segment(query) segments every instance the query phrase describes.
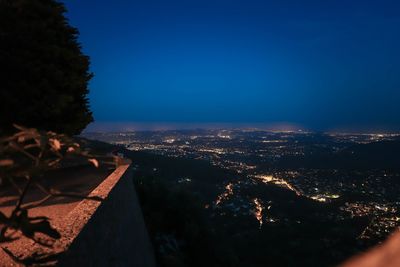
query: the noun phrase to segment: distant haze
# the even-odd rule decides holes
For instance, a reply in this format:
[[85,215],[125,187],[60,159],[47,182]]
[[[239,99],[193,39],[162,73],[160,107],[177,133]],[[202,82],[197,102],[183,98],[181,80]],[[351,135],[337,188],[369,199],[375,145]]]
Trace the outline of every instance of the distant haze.
[[148,122],[144,123],[124,122],[104,122],[102,123],[93,123],[87,127],[86,132],[102,132],[119,131],[123,132],[128,131],[147,131],[170,130],[204,129],[252,129],[269,130],[292,131],[303,130],[299,125],[294,125],[286,123],[269,124],[263,123],[214,123],[216,122],[208,123],[166,123]]
[[400,133],[400,130],[396,129],[370,128],[365,127],[363,128],[348,127],[344,128],[318,129],[307,128],[302,126],[285,122],[277,123],[218,123],[214,122],[206,123],[184,123],[152,122],[96,122],[89,125],[85,130],[85,132],[120,132],[143,131],[154,131],[177,130],[191,130],[198,129],[213,130],[211,129],[220,130],[222,129],[227,130],[233,129],[252,130],[277,131],[317,131],[351,133],[351,132],[358,133]]

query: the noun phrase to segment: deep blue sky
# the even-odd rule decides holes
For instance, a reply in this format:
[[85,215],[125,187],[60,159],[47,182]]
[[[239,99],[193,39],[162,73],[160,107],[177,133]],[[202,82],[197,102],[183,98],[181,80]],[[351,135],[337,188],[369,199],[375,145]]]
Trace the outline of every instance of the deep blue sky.
[[317,1],[295,0],[257,1],[247,0],[237,1],[233,0],[139,1],[125,0],[101,1],[97,0],[71,1],[65,0],[71,24],[79,28],[81,42],[85,53],[91,57],[91,70],[96,74],[90,85],[90,103],[97,122],[196,122],[264,123],[289,122],[316,129],[333,129],[351,127],[390,128],[400,129],[400,1],[355,1],[323,0]]

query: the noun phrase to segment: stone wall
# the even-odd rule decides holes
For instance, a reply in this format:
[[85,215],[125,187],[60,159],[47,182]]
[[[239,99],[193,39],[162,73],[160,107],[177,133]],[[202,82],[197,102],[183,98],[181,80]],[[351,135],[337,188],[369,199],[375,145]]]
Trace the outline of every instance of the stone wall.
[[[152,248],[145,225],[141,210],[134,187],[131,169],[127,166],[123,169],[123,165],[112,174],[97,188],[93,191],[91,195],[102,196],[106,199],[97,207],[93,206],[93,201],[84,201],[76,207],[63,224],[64,231],[62,243],[65,243],[65,251],[60,257],[57,265],[62,266],[136,266],[151,267],[155,266],[154,254]],[[85,223],[80,230],[79,227],[81,223]],[[72,243],[68,244],[72,237],[73,239]],[[75,237],[76,231],[79,231]]]

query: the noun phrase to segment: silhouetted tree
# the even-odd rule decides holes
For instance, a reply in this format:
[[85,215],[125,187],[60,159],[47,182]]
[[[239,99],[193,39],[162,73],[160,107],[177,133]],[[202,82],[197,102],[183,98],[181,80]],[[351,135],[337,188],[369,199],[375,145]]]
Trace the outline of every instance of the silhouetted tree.
[[79,134],[93,119],[88,104],[88,82],[92,76],[89,70],[89,58],[81,52],[81,47],[77,40],[78,32],[76,28],[70,26],[64,15],[66,10],[63,4],[54,0],[0,0],[0,62],[1,66],[0,79],[0,133],[9,131],[13,123],[70,134]]

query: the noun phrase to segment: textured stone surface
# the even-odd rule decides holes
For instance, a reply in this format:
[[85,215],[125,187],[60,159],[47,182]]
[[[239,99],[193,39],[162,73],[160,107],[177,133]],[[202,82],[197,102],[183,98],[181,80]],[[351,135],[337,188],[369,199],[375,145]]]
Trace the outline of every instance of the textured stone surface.
[[[153,251],[148,236],[134,187],[132,177],[132,172],[128,169],[126,170],[120,169],[123,174],[119,179],[119,173],[114,173],[116,177],[109,177],[105,182],[110,184],[103,184],[93,191],[95,195],[104,197],[107,192],[107,188],[113,187],[106,199],[97,209],[93,216],[89,213],[95,208],[90,205],[97,202],[88,202],[88,206],[77,206],[78,217],[73,216],[67,227],[73,237],[77,223],[89,219],[65,253],[60,259],[58,265],[65,266],[155,266]],[[68,234],[64,237],[68,238]],[[68,240],[63,241],[68,243]]]
[[356,256],[352,258],[340,267],[400,267],[400,232],[398,231],[390,237],[390,238],[380,245],[374,248],[367,252]]
[[[35,253],[60,254],[49,264],[56,264],[62,266],[138,266],[151,267],[155,266],[154,256],[134,187],[132,173],[129,168],[129,163],[123,163],[88,195],[104,198],[102,202],[90,200],[82,200],[61,220],[54,221],[53,225],[61,232],[62,238],[54,243],[53,249],[48,249],[33,243],[33,241],[25,238],[18,241],[18,247],[6,245],[16,256],[26,257]],[[0,255],[0,266],[16,266],[20,265],[12,261],[3,251]]]

